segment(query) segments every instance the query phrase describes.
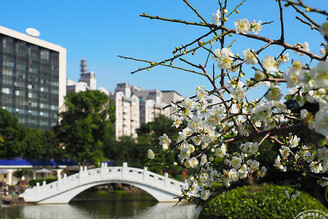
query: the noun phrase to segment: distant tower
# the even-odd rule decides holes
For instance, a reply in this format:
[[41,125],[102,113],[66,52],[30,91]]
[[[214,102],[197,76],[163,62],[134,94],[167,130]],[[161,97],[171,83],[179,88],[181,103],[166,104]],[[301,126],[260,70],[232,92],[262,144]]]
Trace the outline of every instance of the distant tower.
[[86,59],[82,58],[80,66],[81,68],[81,79],[82,77],[83,74],[87,74],[87,63]]
[[95,90],[97,89],[96,82],[96,74],[93,72],[89,72],[88,74],[87,67],[87,62],[85,58],[81,59],[81,65],[80,63],[81,71],[80,69],[81,75],[80,73],[80,78],[79,82],[86,82],[89,87],[90,90]]

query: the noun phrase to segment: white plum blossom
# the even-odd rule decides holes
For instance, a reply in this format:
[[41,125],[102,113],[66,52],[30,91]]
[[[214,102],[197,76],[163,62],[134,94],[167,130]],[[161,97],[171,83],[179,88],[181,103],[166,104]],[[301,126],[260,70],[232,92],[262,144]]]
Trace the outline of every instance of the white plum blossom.
[[222,24],[221,23],[221,9],[217,9],[216,13],[214,14],[213,15],[213,22],[218,25]]
[[308,163],[312,162],[314,160],[314,156],[313,155],[310,151],[306,151],[304,155],[305,159]]
[[201,157],[200,165],[202,166],[207,163],[207,158],[206,154],[203,154]]
[[224,157],[226,154],[227,148],[226,150],[226,145],[224,144],[222,144],[221,147],[217,148],[215,151],[215,155],[219,157]]
[[279,101],[283,95],[283,94],[279,86],[271,86],[266,95],[265,96],[268,101],[274,100],[275,101]]
[[171,142],[171,141],[166,134],[163,134],[163,136],[159,137],[160,142],[161,146],[162,144],[163,150],[168,150],[169,146]]
[[256,57],[255,53],[252,49],[248,49],[243,51],[243,55],[245,58],[245,63],[248,64],[256,65],[258,62],[257,58]]
[[319,148],[318,151],[318,161],[321,161],[328,162],[328,149],[325,147],[321,148]]
[[188,168],[195,168],[199,163],[198,159],[195,157],[193,157],[191,158],[187,160],[186,159],[185,166]]
[[195,132],[201,132],[203,129],[204,128],[203,121],[202,119],[196,116],[193,116],[189,121],[187,126],[189,126],[187,127]]
[[230,95],[232,99],[233,98],[236,99],[240,101],[246,96],[247,92],[247,90],[243,88],[244,84],[240,81],[238,81],[237,85],[233,85],[232,88]]
[[278,64],[285,63],[289,62],[290,58],[289,57],[289,53],[284,54],[286,55],[282,54],[281,57],[280,55],[278,61],[277,59]]
[[327,51],[325,47],[324,47],[320,49],[319,52],[321,55],[325,56],[327,53]]
[[274,59],[275,58],[269,55],[268,55],[266,56],[265,56],[262,62],[262,64],[265,70],[269,72],[276,72],[278,71],[277,64],[276,60]]
[[179,128],[182,123],[182,121],[181,117],[175,116],[174,115],[173,121],[174,119],[173,124],[173,126],[177,128]]
[[290,88],[294,87],[300,84],[300,77],[301,71],[296,69],[292,67],[288,67],[283,76],[284,78],[287,82],[287,86]]
[[241,167],[241,162],[242,162],[241,158],[233,156],[231,160],[231,161],[230,165],[234,168],[237,169]]
[[192,109],[197,105],[195,101],[189,98],[185,98],[183,101],[182,107],[188,110],[191,110]]
[[326,137],[328,137],[328,110],[326,109],[320,109],[315,115],[316,118],[315,123],[315,131],[321,134]]
[[247,34],[250,30],[251,25],[250,24],[248,20],[249,19],[245,19],[241,20],[239,19],[235,21],[234,24],[236,28],[236,33],[238,34],[242,33],[243,34]]
[[206,200],[210,197],[210,190],[209,190],[205,189],[207,190],[202,190],[200,195],[201,199]]
[[193,134],[193,131],[187,127],[188,128],[186,128],[179,132],[179,138],[177,138],[181,141],[185,141],[187,138]]
[[327,38],[328,34],[328,22],[323,23],[320,27],[320,31],[322,35],[326,38]]
[[196,89],[196,96],[199,101],[206,101],[208,94],[206,90],[205,91],[204,86],[200,87],[199,85]]
[[235,170],[237,169],[231,169],[229,172],[229,176],[228,174],[229,178],[229,181],[237,181],[239,179],[239,175],[237,171]]
[[322,87],[323,88],[328,88],[328,62],[322,61],[318,63],[317,67],[311,70],[310,72],[311,76],[314,80],[314,85],[318,88]]
[[276,167],[280,169],[280,170],[284,170],[285,169],[283,165],[281,163],[281,159],[279,155],[278,155],[275,160],[274,165]]
[[[309,43],[307,42],[302,43],[304,44],[297,43],[296,42],[295,47],[302,49],[306,51],[310,51],[309,47]],[[302,56],[305,55],[304,53],[295,51],[295,53],[296,53]]]
[[249,166],[249,172],[251,173],[255,172],[259,170],[259,167],[260,163],[258,161],[254,160],[248,160],[247,163]]
[[320,173],[322,171],[322,167],[321,163],[318,163],[313,161],[309,166],[310,167],[310,171],[314,173]]
[[283,158],[284,157],[288,157],[290,152],[291,152],[290,148],[285,146],[281,146],[281,150],[280,148],[279,151]]
[[259,148],[258,142],[247,142],[241,145],[242,152],[243,151],[251,155],[256,153],[258,150],[258,146]]
[[264,71],[256,70],[255,72],[255,76],[254,77],[256,81],[260,81],[264,79],[265,77],[264,73],[262,72]]
[[219,48],[214,51],[215,56],[214,59],[218,62],[218,66],[220,69],[224,69],[226,70],[231,69],[233,61],[232,56],[233,58],[233,54],[229,48],[222,48],[222,50],[219,49]]
[[147,155],[148,159],[152,159],[150,160],[154,159],[154,155],[155,156],[153,151],[150,149],[147,151]]
[[242,179],[247,177],[248,175],[248,168],[246,164],[243,164],[238,171],[239,175],[239,178]]
[[295,134],[289,141],[290,147],[293,148],[297,147],[299,144],[300,138],[298,138]]
[[182,161],[186,160],[184,159],[189,159],[191,154],[191,150],[190,152],[189,148],[183,148],[178,155],[179,159]]
[[262,29],[262,23],[260,19],[257,23],[254,19],[251,23],[251,28],[250,28],[253,33],[255,34],[259,34],[259,33]]

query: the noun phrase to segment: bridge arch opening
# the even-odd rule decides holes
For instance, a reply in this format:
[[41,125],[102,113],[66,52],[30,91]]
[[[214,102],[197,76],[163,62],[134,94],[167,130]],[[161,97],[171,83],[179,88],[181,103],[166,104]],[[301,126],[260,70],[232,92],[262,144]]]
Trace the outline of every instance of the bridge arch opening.
[[69,203],[73,202],[90,201],[90,200],[95,201],[111,201],[115,200],[133,201],[139,200],[137,201],[157,202],[156,198],[146,191],[136,186],[125,183],[115,183],[106,183],[93,186],[81,192],[71,199]]
[[75,188],[74,190],[70,192],[69,196],[66,196],[67,202],[69,202],[73,200],[77,195],[85,191],[90,188],[106,184],[120,183],[136,187],[142,190],[150,195],[156,200],[159,202],[167,202],[167,200],[171,200],[173,201],[175,200],[171,197],[172,195],[166,192],[161,190],[155,189],[147,185],[142,184],[133,182],[120,180],[116,181],[117,180],[113,181],[109,181],[97,182],[94,183],[86,184],[80,187]]

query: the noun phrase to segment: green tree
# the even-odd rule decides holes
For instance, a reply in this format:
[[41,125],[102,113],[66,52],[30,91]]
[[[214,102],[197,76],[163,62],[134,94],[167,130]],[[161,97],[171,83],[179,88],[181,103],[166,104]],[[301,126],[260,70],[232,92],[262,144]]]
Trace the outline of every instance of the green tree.
[[23,134],[22,143],[24,146],[24,153],[22,153],[21,157],[30,158],[63,158],[64,156],[63,150],[61,148],[59,142],[55,136],[53,131],[45,131],[27,127],[23,127],[23,131],[22,132]]
[[117,141],[113,141],[110,145],[106,145],[104,149],[104,153],[106,157],[115,162],[115,165],[122,165],[123,162],[128,162],[129,167],[130,166],[136,167],[140,167],[142,168],[145,164],[147,157],[146,155],[148,148],[143,146],[136,143],[136,139],[133,138],[129,136],[123,136]]
[[[152,149],[157,155],[156,161],[157,163],[148,167],[149,170],[159,173],[164,172],[168,172],[174,177],[182,180],[181,172],[185,169],[180,166],[172,165],[176,159],[177,153],[169,153],[163,152],[162,148],[159,144],[159,137],[165,133],[171,139],[176,138],[178,134],[178,129],[172,126],[173,120],[165,116],[160,114],[155,117],[154,121],[142,124],[136,131],[138,135],[138,145],[144,149],[145,153],[148,149]],[[146,155],[145,157],[146,161],[147,159]]]
[[113,124],[115,120],[115,107],[112,100],[105,94],[99,91],[92,91],[88,90],[88,91],[76,93],[69,93],[65,98],[66,110],[60,114],[61,121],[59,125],[55,128],[55,132],[62,143],[65,150],[69,157],[75,160],[80,164],[92,164],[96,165],[105,159],[103,155],[103,148],[104,144],[108,144],[114,137],[114,129]]
[[23,155],[25,150],[25,146],[22,142],[23,135],[23,131],[22,127],[18,124],[18,119],[14,118],[10,113],[3,109],[0,109],[0,134],[1,138],[0,145],[0,157],[3,158],[9,158]]
[[0,109],[0,158],[11,158],[15,157],[32,158],[59,158],[63,156],[62,150],[59,147],[59,143],[54,134],[53,131],[44,131],[19,125],[17,118],[13,117],[10,113],[3,109]]

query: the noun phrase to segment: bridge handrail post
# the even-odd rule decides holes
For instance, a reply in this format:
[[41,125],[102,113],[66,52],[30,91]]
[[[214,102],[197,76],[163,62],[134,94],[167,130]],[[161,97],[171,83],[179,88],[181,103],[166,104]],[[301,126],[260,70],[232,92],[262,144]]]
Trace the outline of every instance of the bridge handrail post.
[[40,183],[38,182],[36,183],[35,192],[35,197],[37,197],[39,192]]
[[149,175],[147,167],[144,167],[143,174],[143,179],[146,183],[148,180],[148,175]]
[[123,162],[122,171],[122,178],[125,178],[127,167],[128,169],[128,163],[127,162]]
[[164,186],[167,187],[168,185],[169,178],[168,177],[168,173],[164,173]]
[[104,178],[103,177],[104,172],[105,174],[105,168],[107,167],[107,163],[103,162],[101,163],[100,172],[100,179]]
[[61,181],[61,175],[58,176],[57,185],[57,191],[61,190],[60,189],[61,183],[62,179]]
[[82,184],[83,172],[83,166],[80,166],[79,177],[79,185]]

